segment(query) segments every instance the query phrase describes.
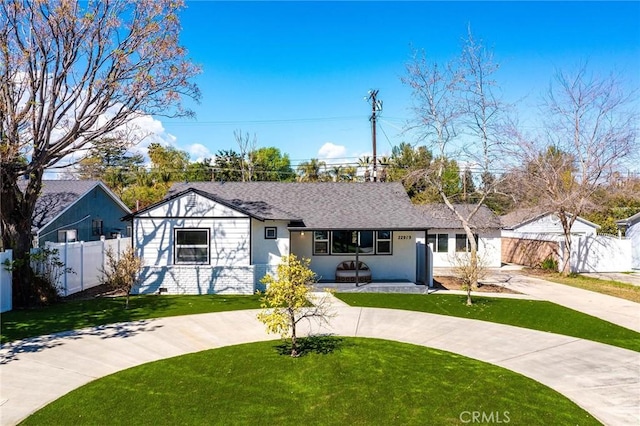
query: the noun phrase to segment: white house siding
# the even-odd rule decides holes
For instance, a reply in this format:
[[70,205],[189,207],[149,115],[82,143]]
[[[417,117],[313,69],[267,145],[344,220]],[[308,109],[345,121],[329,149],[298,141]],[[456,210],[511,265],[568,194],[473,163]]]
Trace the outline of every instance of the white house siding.
[[[280,263],[281,258],[289,254],[289,231],[287,228],[288,222],[282,221],[261,221],[253,219],[251,224],[252,240],[252,255],[251,263],[258,265],[276,265]],[[267,239],[265,236],[265,228],[272,228],[276,228],[277,239]]]
[[[188,194],[184,196],[161,205],[135,218],[133,224],[134,242],[138,255],[143,259],[144,265],[139,285],[134,291],[138,293],[154,293],[162,289],[169,294],[209,294],[213,293],[234,294],[251,294],[254,290],[254,276],[256,272],[250,261],[250,218],[239,212],[195,194]],[[174,264],[174,230],[182,228],[207,228],[210,233],[210,261],[209,265]]]
[[[513,231],[519,233],[548,234],[563,235],[563,227],[556,215],[546,215],[534,221],[524,224],[520,226],[514,227]],[[571,229],[572,234],[585,235],[595,235],[597,232],[597,228],[577,218]],[[504,231],[503,236],[510,236],[508,231]]]
[[[372,276],[374,281],[387,280],[407,280],[411,282],[416,282],[416,240],[420,237],[424,238],[424,231],[393,231],[393,255],[360,255],[359,260],[367,264],[372,272]],[[355,255],[322,255],[314,256],[312,252],[313,238],[313,232],[307,231],[303,235],[299,232],[291,232],[291,252],[297,256],[311,259],[311,268],[318,276],[320,280],[334,281],[336,268],[341,262],[355,260]]]
[[210,266],[246,266],[250,264],[250,218],[243,218],[220,219],[198,218],[148,219],[135,219],[134,224],[135,245],[138,254],[144,261],[145,266],[159,266],[190,267],[193,265],[174,265],[174,233],[175,229],[192,228],[208,229],[210,233]]
[[[497,229],[479,233],[478,238],[479,244],[478,253],[485,267],[501,267],[501,231]],[[466,253],[456,252],[456,234],[464,234],[464,230],[460,229],[429,229],[428,235],[439,234],[448,234],[448,252],[436,252],[434,247],[432,259],[433,267],[456,267],[456,256],[466,256]],[[417,241],[420,243],[426,243],[424,238]]]

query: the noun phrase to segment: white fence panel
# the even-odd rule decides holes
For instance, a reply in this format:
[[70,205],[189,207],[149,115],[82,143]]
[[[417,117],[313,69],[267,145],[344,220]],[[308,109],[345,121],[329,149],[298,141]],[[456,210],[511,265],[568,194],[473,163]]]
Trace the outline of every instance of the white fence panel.
[[599,235],[598,236],[588,235],[589,236],[572,237],[571,271],[576,273],[591,272],[626,272],[632,269],[631,241],[627,239],[616,238],[611,236]]
[[60,261],[66,265],[66,268],[71,268],[71,272],[66,272],[62,274],[57,284],[60,289],[61,295],[66,296],[94,287],[100,284],[100,280],[102,276],[102,270],[106,261],[106,252],[110,246],[118,256],[130,246],[131,242],[130,238],[115,239],[89,242],[59,243],[45,243],[48,249],[57,250]]
[[[631,240],[609,235],[583,235],[583,236],[572,236],[571,259],[570,271],[576,273],[599,272],[626,272],[632,270],[632,249]],[[555,241],[559,243],[558,265],[559,271],[563,269],[562,261],[565,248],[564,237],[560,235],[530,234],[503,231],[502,236],[507,237],[545,241]]]
[[8,250],[6,251],[0,252],[0,312],[6,312],[12,310],[12,274],[11,270],[5,267],[5,261],[12,262],[12,250]]

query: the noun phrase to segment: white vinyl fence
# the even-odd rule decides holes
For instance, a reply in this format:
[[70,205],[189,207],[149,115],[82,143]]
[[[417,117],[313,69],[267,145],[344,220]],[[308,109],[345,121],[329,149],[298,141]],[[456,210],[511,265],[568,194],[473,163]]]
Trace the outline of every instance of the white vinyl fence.
[[[570,271],[574,273],[603,272],[626,272],[632,270],[632,253],[631,240],[608,235],[584,235],[580,236],[572,236]],[[557,254],[558,270],[563,270],[562,260],[565,247],[564,237],[560,235],[517,233],[511,232],[507,234],[503,232],[503,237],[530,240],[555,242],[560,246]]]
[[5,262],[11,263],[12,259],[12,250],[5,251],[0,251],[0,312],[6,312],[12,310],[12,273],[10,269],[5,267]]
[[60,261],[65,265],[64,269],[70,268],[70,271],[64,271],[59,278],[57,285],[62,296],[66,296],[89,289],[100,284],[103,269],[106,265],[108,248],[111,248],[118,256],[131,246],[131,238],[104,239],[106,240],[87,242],[59,243],[46,242],[46,249],[57,250],[57,255]]
[[[587,236],[572,237],[571,256],[571,272],[579,273],[598,272],[624,272],[631,271],[632,267],[632,253],[631,240],[604,235],[585,235]],[[561,244],[562,251],[564,244]]]

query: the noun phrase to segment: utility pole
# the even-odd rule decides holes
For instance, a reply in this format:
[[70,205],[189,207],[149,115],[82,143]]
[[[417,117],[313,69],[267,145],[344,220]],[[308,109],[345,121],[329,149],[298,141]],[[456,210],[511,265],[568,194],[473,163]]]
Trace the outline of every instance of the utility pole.
[[377,165],[376,142],[376,121],[377,113],[382,111],[382,100],[377,100],[377,96],[379,91],[377,90],[371,90],[368,92],[369,96],[364,100],[371,101],[372,109],[372,114],[370,118],[372,125],[372,132],[373,154],[373,181],[376,182],[377,180]]

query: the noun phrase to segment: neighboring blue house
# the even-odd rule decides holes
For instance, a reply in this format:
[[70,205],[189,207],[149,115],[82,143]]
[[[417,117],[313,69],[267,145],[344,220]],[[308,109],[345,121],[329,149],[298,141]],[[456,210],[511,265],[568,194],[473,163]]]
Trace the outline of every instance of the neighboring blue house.
[[130,236],[129,222],[123,222],[121,218],[131,213],[130,209],[110,190],[101,181],[75,180],[43,180],[41,193],[36,204],[32,219],[32,232],[34,240],[33,245],[42,247],[47,241],[55,242],[93,241],[100,240],[102,235],[106,238],[125,237]]

